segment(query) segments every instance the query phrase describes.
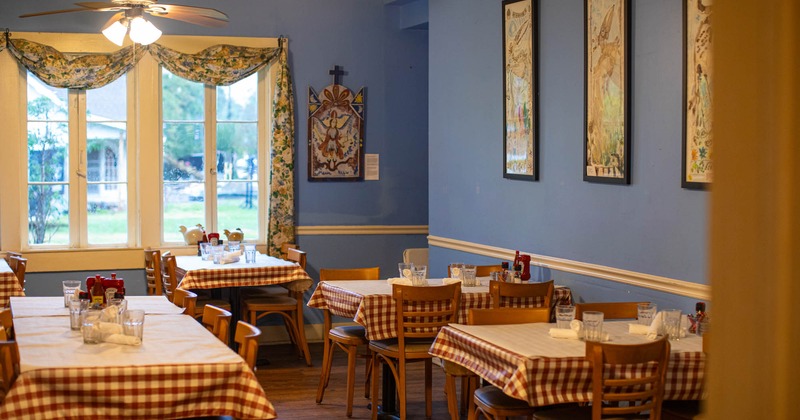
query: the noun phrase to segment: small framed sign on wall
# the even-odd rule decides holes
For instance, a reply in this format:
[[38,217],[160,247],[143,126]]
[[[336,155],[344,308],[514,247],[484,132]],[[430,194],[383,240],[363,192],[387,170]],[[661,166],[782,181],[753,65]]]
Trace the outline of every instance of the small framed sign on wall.
[[512,179],[538,180],[538,79],[537,70],[538,56],[537,0],[506,0],[502,2],[503,12],[503,96],[504,123],[503,127],[504,177]]
[[629,33],[630,35],[629,0],[585,0],[585,96],[584,181],[617,184],[629,184],[631,163],[630,108]]

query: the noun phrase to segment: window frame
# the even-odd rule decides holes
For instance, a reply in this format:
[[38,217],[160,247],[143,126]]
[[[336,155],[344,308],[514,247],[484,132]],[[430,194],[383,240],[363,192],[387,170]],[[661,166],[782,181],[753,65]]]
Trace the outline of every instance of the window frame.
[[[134,109],[134,118],[128,120],[128,159],[129,187],[133,192],[128,195],[129,217],[129,235],[127,244],[117,246],[101,245],[89,248],[75,248],[65,245],[50,245],[28,246],[27,225],[27,125],[26,70],[6,50],[0,53],[0,96],[19,100],[0,101],[0,122],[5,126],[0,164],[0,187],[4,192],[0,197],[0,248],[26,252],[34,259],[37,271],[93,270],[141,268],[141,248],[162,246],[162,210],[160,180],[162,167],[161,158],[160,94],[152,94],[159,82],[158,63],[148,54],[143,55],[135,67],[127,75],[130,83],[136,76],[139,89],[130,94],[128,102]],[[259,213],[262,229],[260,245],[266,242],[268,229],[269,167],[271,163],[272,89],[277,79],[280,66],[275,63],[265,68],[266,76],[259,81],[268,94],[261,105],[259,132],[266,133],[258,157],[264,174],[259,183]],[[101,34],[69,33],[16,32],[14,36],[50,46],[60,51],[101,53],[118,51],[119,47],[107,41]],[[279,47],[279,38],[265,38],[163,35],[157,43],[179,51],[195,53],[213,45],[226,44],[258,48]],[[175,255],[192,255],[197,247],[173,243],[167,244]],[[78,164],[70,162],[71,168],[76,168]]]

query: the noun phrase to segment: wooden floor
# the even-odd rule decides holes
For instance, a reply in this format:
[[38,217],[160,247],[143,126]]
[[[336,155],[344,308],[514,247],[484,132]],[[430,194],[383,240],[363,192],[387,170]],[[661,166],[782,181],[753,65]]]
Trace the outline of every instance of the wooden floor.
[[[316,392],[320,376],[322,356],[322,344],[311,344],[313,367],[307,367],[304,362],[289,345],[262,346],[259,350],[259,356],[266,356],[270,364],[258,366],[257,376],[269,399],[273,404],[280,419],[346,419],[345,399],[346,395],[346,354],[342,351],[335,351],[331,377],[322,404],[315,404]],[[413,362],[409,370],[408,419],[425,419],[424,388],[424,375],[423,364]],[[449,419],[444,391],[444,374],[440,367],[434,366],[433,373],[433,419]],[[364,361],[359,359],[357,369],[357,378],[352,419],[368,419],[372,416],[368,405],[369,400],[364,397]]]

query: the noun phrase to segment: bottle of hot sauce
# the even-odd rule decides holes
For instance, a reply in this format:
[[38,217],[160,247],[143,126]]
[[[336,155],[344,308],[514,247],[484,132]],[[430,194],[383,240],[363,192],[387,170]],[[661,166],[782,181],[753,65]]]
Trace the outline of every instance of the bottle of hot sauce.
[[104,289],[102,284],[102,280],[101,275],[97,274],[90,290],[91,298],[90,306],[95,307],[102,307],[104,302]]

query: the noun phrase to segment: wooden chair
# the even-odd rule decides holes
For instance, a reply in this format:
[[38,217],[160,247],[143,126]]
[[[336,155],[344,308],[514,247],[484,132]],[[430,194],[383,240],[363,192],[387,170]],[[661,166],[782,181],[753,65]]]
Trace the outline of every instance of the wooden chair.
[[613,319],[638,319],[638,304],[647,302],[603,302],[601,303],[579,303],[575,305],[576,311],[576,319],[581,320],[584,311],[596,311],[603,312],[604,316],[604,320]]
[[373,354],[371,402],[373,419],[377,417],[378,377],[380,363],[387,364],[396,381],[399,399],[400,419],[406,419],[406,363],[420,361],[425,363],[425,380],[426,416],[430,418],[432,414],[431,400],[432,396],[432,357],[429,352],[430,347],[441,327],[455,321],[461,301],[461,288],[459,283],[449,285],[428,287],[405,286],[394,284],[391,289],[395,307],[397,338],[388,340],[374,340],[369,342],[369,347]]
[[[352,417],[356,361],[359,346],[367,347],[368,343],[364,327],[359,325],[353,325],[332,327],[331,311],[323,309],[324,321],[324,340],[323,365],[317,392],[316,402],[320,404],[323,400],[325,388],[328,386],[334,348],[338,346],[348,354],[347,389],[347,398],[346,413],[348,417]],[[320,281],[331,280],[380,280],[380,267],[371,267],[369,268],[332,269],[319,269]],[[367,348],[366,353],[359,355],[367,360],[365,388],[365,397],[369,397],[369,379],[372,362],[372,355]]]
[[0,341],[0,373],[2,376],[2,382],[0,385],[0,403],[7,394],[19,374],[20,357],[16,341],[9,340],[7,341]]
[[408,248],[403,251],[403,263],[412,263],[415,265],[420,265],[428,266],[429,260],[429,248]]
[[13,317],[12,312],[10,308],[5,308],[0,311],[0,327],[2,327],[2,331],[0,331],[0,341],[15,340],[14,326],[13,321]]
[[298,250],[301,249],[299,245],[291,243],[283,243],[281,246],[281,258],[285,260],[289,260],[288,255],[288,250],[290,249],[294,249]]
[[147,294],[159,296],[163,294],[163,281],[161,275],[161,254],[160,250],[144,249],[145,270],[147,285]]
[[[498,271],[502,271],[502,265],[476,265],[476,277],[486,277],[490,276],[492,272]],[[451,274],[451,268],[448,264],[448,278]]]
[[197,298],[198,298],[197,294],[187,290],[180,288],[176,288],[172,294],[173,298],[173,304],[184,309],[183,313],[193,317],[196,312]]
[[[592,342],[586,342],[586,357],[592,365],[592,399],[591,406],[560,408],[535,412],[535,419],[548,420],[586,418],[599,419],[605,416],[613,416],[617,418],[648,418],[652,420],[660,419],[667,365],[669,360],[670,346],[667,336],[653,342],[633,345]],[[640,375],[631,375],[630,365],[656,364]],[[628,401],[628,406],[617,403]]]
[[509,307],[542,307],[551,308],[555,281],[551,280],[547,282],[537,283],[519,283],[519,284],[496,281],[490,281],[490,291],[492,303],[492,308]]
[[[256,286],[244,287],[240,289],[240,296],[244,299],[268,296],[291,296],[286,288],[279,285],[265,285],[263,286]],[[296,262],[305,270],[307,263],[307,256],[305,252],[300,251],[300,247],[295,244],[283,243],[281,249],[281,258],[285,260]]]
[[[175,256],[165,252],[162,255],[161,267],[162,271],[162,277],[164,285],[164,291],[170,301],[174,303],[174,294],[179,282],[176,275],[177,267]],[[201,296],[193,292],[197,298],[193,314],[187,310],[185,313],[197,319],[201,318],[203,314],[203,307],[208,304],[216,306],[231,311],[231,304],[224,300],[210,298],[205,296]]]
[[[537,408],[529,406],[527,402],[510,397],[494,386],[488,385],[476,390],[478,378],[474,373],[468,372],[473,376],[469,378],[469,418],[474,420],[479,412],[488,418],[501,418],[509,416],[525,416],[530,417]],[[550,310],[548,306],[538,308],[509,308],[471,309],[468,314],[468,324],[473,325],[488,325],[534,323],[545,323],[550,321]],[[448,404],[452,406],[456,404],[449,390],[455,391],[454,378],[451,384],[446,381],[446,389],[448,389]],[[451,362],[447,362],[445,369],[449,366],[456,366],[466,371],[466,369]],[[448,382],[452,374],[448,374]]]
[[234,341],[238,344],[238,353],[247,363],[249,367],[255,371],[259,345],[258,338],[261,333],[260,329],[244,321],[238,321],[236,328]]
[[27,266],[27,259],[19,255],[7,255],[8,264],[16,276],[20,286],[24,290],[25,288],[25,277]]
[[[280,315],[283,319],[291,341],[295,344],[299,352],[305,359],[308,366],[312,365],[311,357],[306,338],[303,315],[304,304],[303,291],[289,291],[289,295],[260,296],[242,299],[243,318],[248,320],[250,324],[257,325],[257,320],[272,314]],[[306,263],[306,253],[292,248],[292,252],[287,254],[289,258],[296,258],[296,262],[302,266]]]
[[227,345],[229,345],[229,340],[230,334],[229,330],[232,316],[231,312],[213,305],[206,304],[203,308],[203,314],[200,322],[221,341]]

